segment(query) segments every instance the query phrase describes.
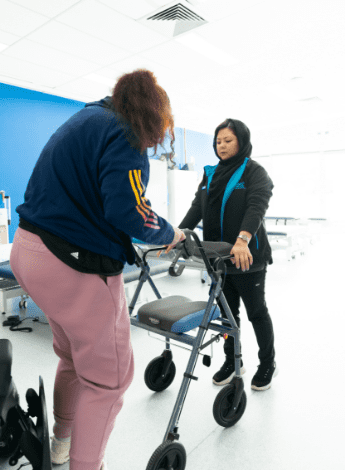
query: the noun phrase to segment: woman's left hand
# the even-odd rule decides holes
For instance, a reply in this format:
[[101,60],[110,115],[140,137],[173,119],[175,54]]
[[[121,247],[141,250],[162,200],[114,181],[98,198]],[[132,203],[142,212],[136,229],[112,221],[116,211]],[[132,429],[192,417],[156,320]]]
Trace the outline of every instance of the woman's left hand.
[[243,272],[248,271],[251,264],[253,264],[253,257],[250,251],[246,242],[240,239],[239,238],[231,250],[230,254],[234,255],[234,259],[231,259],[231,261],[234,265],[236,262],[236,266],[238,269],[241,267]]

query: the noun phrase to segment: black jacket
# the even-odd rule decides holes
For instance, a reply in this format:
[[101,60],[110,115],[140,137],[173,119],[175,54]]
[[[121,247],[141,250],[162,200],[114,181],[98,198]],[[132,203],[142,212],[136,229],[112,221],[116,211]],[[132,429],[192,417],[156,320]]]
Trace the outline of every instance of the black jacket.
[[[223,218],[223,241],[235,244],[240,231],[246,231],[253,235],[249,244],[249,249],[253,257],[253,263],[247,273],[258,271],[264,269],[266,265],[273,263],[272,252],[268,239],[264,221],[264,217],[269,205],[269,201],[272,195],[273,184],[265,169],[256,161],[249,159],[242,176],[226,203]],[[204,175],[196,193],[190,209],[180,224],[179,229],[187,228],[193,230],[202,219],[203,221],[203,241],[221,241],[221,208],[224,197],[225,189],[222,196],[215,207],[210,207],[208,203],[208,193],[209,183],[218,165],[204,167]],[[243,274],[242,270],[233,265],[230,260],[226,260],[227,274]]]

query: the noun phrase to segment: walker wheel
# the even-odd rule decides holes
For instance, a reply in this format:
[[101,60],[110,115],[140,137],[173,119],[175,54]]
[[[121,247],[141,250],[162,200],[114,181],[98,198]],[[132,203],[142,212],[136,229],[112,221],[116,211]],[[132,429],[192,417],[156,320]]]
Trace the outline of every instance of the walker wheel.
[[156,450],[152,456],[145,470],[184,470],[186,466],[186,452],[184,447],[180,442],[167,440],[162,443]]
[[232,426],[236,424],[240,419],[245,411],[247,400],[246,395],[244,390],[235,414],[231,413],[235,395],[235,388],[234,384],[230,383],[219,392],[215,400],[213,408],[213,413],[215,420],[219,425],[227,428]]
[[27,301],[24,301],[23,304],[23,305],[26,310],[27,306]]
[[23,304],[23,303],[21,300],[19,303],[19,308],[22,308]]
[[167,373],[164,379],[161,378],[161,374],[163,369],[164,361],[164,357],[160,356],[153,359],[148,365],[145,371],[144,379],[147,386],[150,390],[158,392],[162,391],[166,389],[170,386],[174,379],[176,372],[176,368],[174,362],[172,361],[169,368]]

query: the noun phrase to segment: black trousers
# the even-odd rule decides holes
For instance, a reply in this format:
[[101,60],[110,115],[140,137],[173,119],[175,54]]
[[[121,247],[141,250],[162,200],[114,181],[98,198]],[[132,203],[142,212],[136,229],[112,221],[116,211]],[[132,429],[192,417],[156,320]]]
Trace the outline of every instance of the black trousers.
[[[267,269],[266,267],[262,270],[257,272],[232,275],[227,274],[223,291],[225,297],[236,322],[240,328],[240,318],[239,314],[240,298],[241,298],[246,308],[248,319],[252,323],[259,348],[258,356],[261,364],[270,365],[274,362],[275,355],[273,326],[265,300],[265,284]],[[234,340],[232,336],[229,336],[224,345],[224,352],[227,357],[234,360]],[[222,306],[220,306],[222,317],[227,318]]]

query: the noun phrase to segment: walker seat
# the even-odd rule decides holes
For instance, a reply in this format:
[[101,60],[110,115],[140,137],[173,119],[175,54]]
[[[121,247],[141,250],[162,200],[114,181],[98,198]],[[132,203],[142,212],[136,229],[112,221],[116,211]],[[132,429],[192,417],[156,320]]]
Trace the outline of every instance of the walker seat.
[[[170,331],[176,333],[181,333],[189,331],[197,327],[201,324],[207,305],[207,301],[193,301],[186,297],[177,295],[175,296],[169,296],[165,298],[152,301],[140,307],[137,314],[137,318],[140,322],[166,331]],[[216,320],[222,313],[217,305],[216,308],[212,307],[208,321]]]

